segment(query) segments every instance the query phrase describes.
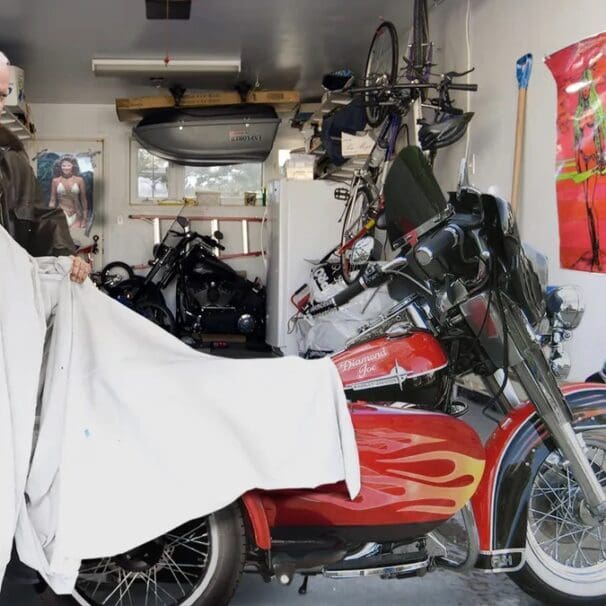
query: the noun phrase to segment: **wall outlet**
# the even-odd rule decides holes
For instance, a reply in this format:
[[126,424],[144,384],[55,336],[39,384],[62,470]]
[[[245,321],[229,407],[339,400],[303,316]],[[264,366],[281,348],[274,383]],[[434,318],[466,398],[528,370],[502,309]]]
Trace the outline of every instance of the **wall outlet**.
[[124,218],[122,214],[119,214],[117,217],[116,222],[117,220],[117,225],[122,226],[124,223]]

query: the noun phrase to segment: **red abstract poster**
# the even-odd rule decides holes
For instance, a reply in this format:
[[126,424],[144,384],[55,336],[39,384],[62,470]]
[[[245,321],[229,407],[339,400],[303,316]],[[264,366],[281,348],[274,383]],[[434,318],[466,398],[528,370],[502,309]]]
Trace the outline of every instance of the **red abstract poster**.
[[606,273],[606,32],[571,45],[549,56],[545,60],[556,81],[558,98],[557,121],[556,180],[560,243],[560,261],[563,268]]

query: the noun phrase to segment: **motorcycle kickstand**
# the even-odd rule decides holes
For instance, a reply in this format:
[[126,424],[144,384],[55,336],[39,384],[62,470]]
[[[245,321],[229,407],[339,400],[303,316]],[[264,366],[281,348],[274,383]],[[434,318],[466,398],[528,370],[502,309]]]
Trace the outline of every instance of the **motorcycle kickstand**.
[[303,575],[304,577],[303,583],[301,585],[298,590],[299,595],[306,595],[308,586],[309,576],[310,575]]

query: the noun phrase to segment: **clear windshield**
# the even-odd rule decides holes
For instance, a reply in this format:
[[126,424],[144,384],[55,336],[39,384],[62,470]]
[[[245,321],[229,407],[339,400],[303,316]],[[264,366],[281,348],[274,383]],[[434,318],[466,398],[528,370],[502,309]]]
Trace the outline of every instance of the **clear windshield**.
[[184,218],[183,213],[186,205],[184,204],[180,209],[175,218],[165,232],[164,236],[157,250],[162,250],[175,248],[177,244],[181,241],[184,231],[184,227],[178,222]]

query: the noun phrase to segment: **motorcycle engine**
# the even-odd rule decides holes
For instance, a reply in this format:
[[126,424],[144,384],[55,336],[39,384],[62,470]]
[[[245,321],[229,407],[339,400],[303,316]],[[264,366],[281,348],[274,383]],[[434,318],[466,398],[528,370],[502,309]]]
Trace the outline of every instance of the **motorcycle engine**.
[[251,334],[255,331],[256,323],[254,318],[251,314],[245,313],[240,315],[237,321],[237,326],[240,333],[247,334]]
[[243,313],[235,308],[215,306],[208,306],[200,310],[197,320],[198,328],[202,333],[222,333],[235,334],[233,333],[249,334],[253,333],[256,327],[256,323],[252,315],[247,313]]

